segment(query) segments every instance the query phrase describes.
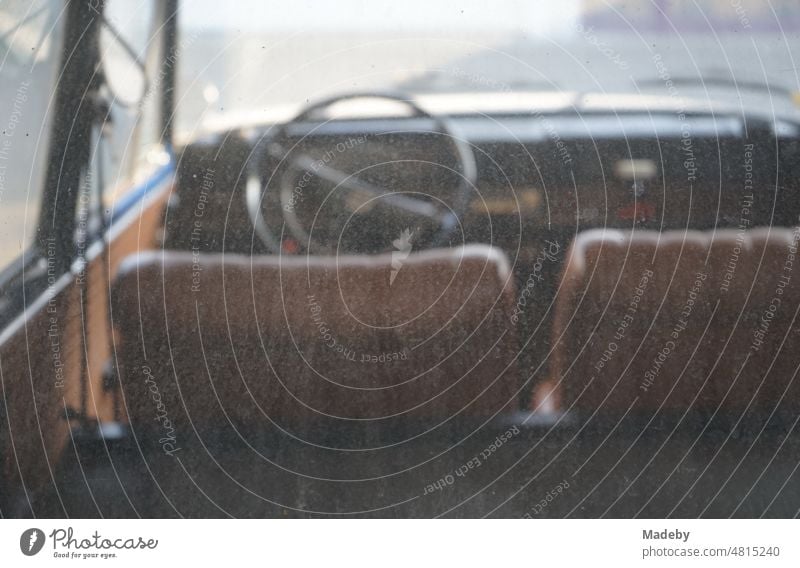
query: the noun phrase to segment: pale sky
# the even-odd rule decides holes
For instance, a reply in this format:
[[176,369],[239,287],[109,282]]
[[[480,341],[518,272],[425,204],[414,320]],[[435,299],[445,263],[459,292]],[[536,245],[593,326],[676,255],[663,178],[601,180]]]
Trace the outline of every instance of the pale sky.
[[378,31],[382,30],[403,31],[455,31],[480,30],[488,32],[505,31],[530,34],[557,35],[567,32],[574,26],[583,0],[447,0],[240,0],[222,3],[218,0],[181,0],[181,23],[187,27],[224,28],[248,31],[322,31],[329,30]]

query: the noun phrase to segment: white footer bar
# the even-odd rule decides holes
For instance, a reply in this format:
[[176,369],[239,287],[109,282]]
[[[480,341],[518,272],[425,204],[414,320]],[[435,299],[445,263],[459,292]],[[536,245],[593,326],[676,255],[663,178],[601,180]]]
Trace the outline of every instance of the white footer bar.
[[200,562],[199,566],[269,566],[382,567],[402,567],[541,566],[543,562],[563,566],[669,566],[800,566],[800,522],[793,520],[603,520],[421,520],[94,520],[30,520],[0,520],[0,564],[7,566],[71,565],[132,566],[166,566],[172,563]]

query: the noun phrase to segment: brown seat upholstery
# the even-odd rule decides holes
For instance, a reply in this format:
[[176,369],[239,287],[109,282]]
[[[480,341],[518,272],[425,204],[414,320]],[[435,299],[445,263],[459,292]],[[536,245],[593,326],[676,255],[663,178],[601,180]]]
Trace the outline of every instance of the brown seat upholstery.
[[392,277],[392,255],[337,257],[251,257],[154,251],[129,258],[122,268],[114,290],[113,321],[118,332],[117,355],[124,400],[133,424],[167,423],[169,427],[204,426],[228,422],[253,426],[270,423],[288,424],[326,417],[330,420],[410,418],[491,417],[505,410],[516,409],[520,378],[516,369],[517,337],[509,319],[514,297],[508,264],[502,252],[483,245],[410,254]]
[[692,411],[729,413],[795,411],[800,407],[800,389],[795,374],[800,364],[800,325],[795,324],[800,304],[800,265],[795,256],[799,232],[789,229],[758,229],[747,231],[726,230],[703,232],[590,231],[577,236],[569,254],[557,300],[551,379],[537,389],[534,402],[591,415],[618,416],[625,412]]

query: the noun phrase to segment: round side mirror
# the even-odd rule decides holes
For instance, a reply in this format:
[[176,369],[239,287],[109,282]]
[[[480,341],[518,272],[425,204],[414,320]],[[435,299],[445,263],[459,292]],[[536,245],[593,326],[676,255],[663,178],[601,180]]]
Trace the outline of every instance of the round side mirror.
[[144,99],[147,89],[146,73],[143,65],[132,50],[118,34],[110,24],[104,21],[100,34],[100,54],[101,66],[107,86],[118,103],[124,106],[134,106],[138,104]]

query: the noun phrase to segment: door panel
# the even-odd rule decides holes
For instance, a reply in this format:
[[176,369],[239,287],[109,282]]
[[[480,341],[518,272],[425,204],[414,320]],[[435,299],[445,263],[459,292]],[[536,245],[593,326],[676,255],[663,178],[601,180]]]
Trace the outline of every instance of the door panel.
[[[34,302],[0,337],[0,374],[5,418],[0,443],[2,448],[5,503],[2,507],[3,516],[26,516],[36,513],[36,497],[44,492],[59,493],[52,476],[70,440],[70,427],[78,422],[65,420],[67,408],[80,410],[85,399],[87,420],[109,421],[115,418],[113,396],[103,387],[103,368],[111,356],[112,345],[107,316],[109,275],[112,279],[122,259],[134,252],[156,246],[171,185],[170,176],[113,224],[108,234],[110,241],[107,252],[97,250],[89,261],[83,284],[76,273],[65,274],[41,297]],[[85,312],[83,316],[80,299],[81,285],[85,291]],[[86,382],[80,378],[86,368]]]
[[80,398],[80,342],[72,340],[80,335],[80,318],[77,289],[73,275],[66,274],[16,320],[0,337],[0,375],[6,418],[2,433],[4,452],[4,477],[7,481],[5,494],[13,497],[15,502],[9,503],[11,515],[27,514],[28,502],[49,483],[68,439],[69,423],[65,418],[65,408],[77,406]]
[[[108,291],[121,261],[126,257],[138,251],[159,247],[167,199],[171,193],[172,181],[171,174],[139,202],[132,205],[112,226],[108,234],[109,247],[89,260],[86,279],[89,283],[89,291],[87,299],[87,335],[89,339],[89,359],[87,389],[87,418],[108,421],[115,419],[113,393],[103,389],[103,371],[108,361],[113,361],[113,348],[109,323]],[[124,421],[124,416],[115,417]]]

